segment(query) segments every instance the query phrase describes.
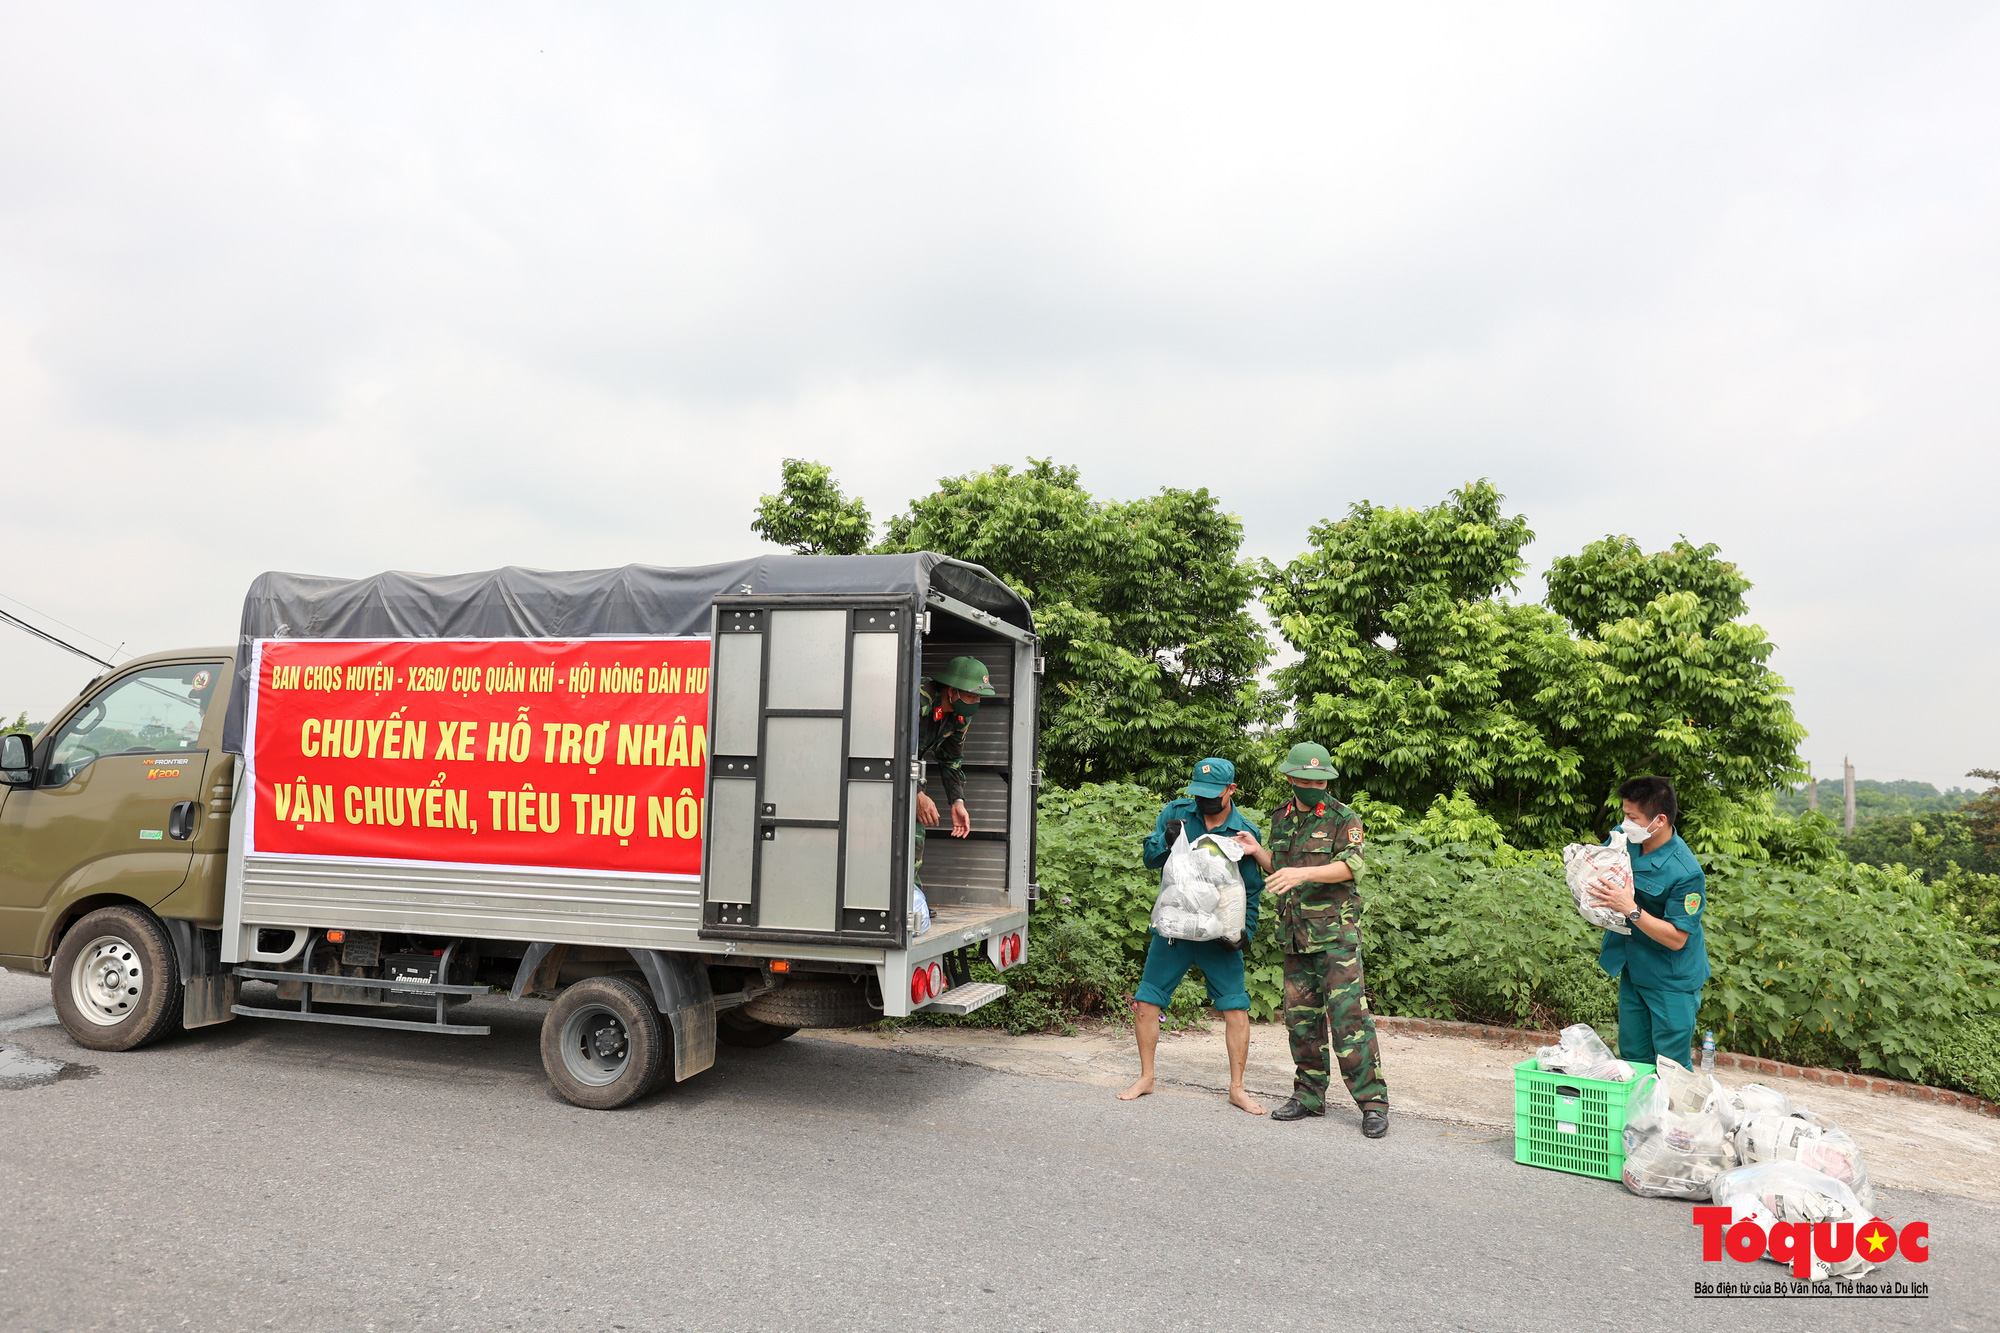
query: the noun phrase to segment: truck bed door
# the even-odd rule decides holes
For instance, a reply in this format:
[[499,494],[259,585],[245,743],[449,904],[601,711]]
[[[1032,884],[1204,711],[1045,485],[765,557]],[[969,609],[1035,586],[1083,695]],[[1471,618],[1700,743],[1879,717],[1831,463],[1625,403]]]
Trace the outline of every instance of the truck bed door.
[[913,609],[903,598],[734,596],[715,599],[702,937],[779,942],[829,942],[900,948],[904,938],[911,837],[909,798],[911,707],[915,679]]

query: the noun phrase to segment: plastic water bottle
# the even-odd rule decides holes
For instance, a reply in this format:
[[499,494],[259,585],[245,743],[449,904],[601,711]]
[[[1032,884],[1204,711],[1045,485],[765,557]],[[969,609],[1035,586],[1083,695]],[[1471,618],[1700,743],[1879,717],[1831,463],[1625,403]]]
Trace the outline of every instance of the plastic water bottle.
[[1713,1072],[1715,1065],[1715,1041],[1713,1031],[1704,1032],[1700,1069],[1704,1072]]

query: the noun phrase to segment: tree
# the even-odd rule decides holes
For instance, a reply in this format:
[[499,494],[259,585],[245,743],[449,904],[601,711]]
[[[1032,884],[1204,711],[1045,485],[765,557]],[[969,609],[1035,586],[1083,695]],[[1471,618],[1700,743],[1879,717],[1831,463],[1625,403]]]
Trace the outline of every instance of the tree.
[[1561,621],[1545,609],[1502,601],[1497,594],[1517,587],[1521,548],[1534,537],[1523,518],[1500,513],[1501,495],[1481,480],[1454,491],[1449,501],[1423,510],[1354,504],[1345,519],[1317,523],[1309,532],[1309,550],[1283,568],[1264,562],[1263,595],[1281,634],[1303,659],[1275,675],[1294,712],[1288,740],[1318,740],[1332,751],[1346,790],[1419,811],[1452,792],[1466,791],[1527,846],[1548,842],[1584,822],[1592,800],[1582,792],[1580,751],[1565,737],[1545,734],[1534,698],[1551,674],[1575,669]]
[[[1990,849],[2000,849],[2000,785],[1995,785],[1965,805],[1962,810],[1966,829],[1974,838]],[[1970,770],[1967,775],[2000,784],[2000,771],[1981,769]]]
[[1282,633],[1303,659],[1276,675],[1293,708],[1290,736],[1327,743],[1349,789],[1413,809],[1464,791],[1521,845],[1551,846],[1606,825],[1619,781],[1644,772],[1671,776],[1682,793],[1690,840],[1710,850],[1814,859],[1835,854],[1828,830],[1796,828],[1776,813],[1770,792],[1779,781],[1796,776],[1796,744],[1805,735],[1792,716],[1785,685],[1764,666],[1772,647],[1760,628],[1738,623],[1748,582],[1710,546],[1645,555],[1628,537],[1609,537],[1553,564],[1546,606],[1508,601],[1522,568],[1520,550],[1533,536],[1523,517],[1503,515],[1500,492],[1483,479],[1454,491],[1447,502],[1421,510],[1356,504],[1345,519],[1314,526],[1308,551],[1283,568],[1263,566],[1264,595]]
[[1578,555],[1554,559],[1547,577],[1548,605],[1571,623],[1582,667],[1538,694],[1547,723],[1584,736],[1582,777],[1586,794],[1607,792],[1628,775],[1654,772],[1674,778],[1688,822],[1710,849],[1752,856],[1781,831],[1772,793],[1776,785],[1804,777],[1796,751],[1806,734],[1789,705],[1790,689],[1766,664],[1775,647],[1760,626],[1742,623],[1750,581],[1711,544],[1694,547],[1683,538],[1666,551],[1647,556],[1629,536],[1607,536]]
[[826,465],[790,457],[782,461],[782,483],[778,495],[762,495],[750,528],[766,541],[786,547],[799,554],[855,555],[867,547],[872,531],[872,518],[863,500],[844,496]]
[[1041,717],[1041,761],[1052,782],[1062,785],[1131,780],[1163,793],[1180,789],[1195,758],[1216,754],[1236,762],[1253,790],[1269,764],[1253,732],[1262,715],[1255,679],[1270,650],[1248,606],[1255,592],[1254,568],[1239,558],[1242,525],[1205,490],[1175,490],[1129,502],[1099,501],[1081,487],[1078,469],[1034,459],[1024,471],[1005,466],[940,481],[938,489],[889,522],[880,550],[931,550],[984,566],[1032,604],[1046,660]]

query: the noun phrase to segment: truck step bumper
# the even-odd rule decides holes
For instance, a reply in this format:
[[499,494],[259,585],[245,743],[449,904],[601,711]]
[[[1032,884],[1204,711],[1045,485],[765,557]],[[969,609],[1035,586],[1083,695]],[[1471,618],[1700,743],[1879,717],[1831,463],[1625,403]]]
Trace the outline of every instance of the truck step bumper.
[[1008,987],[1003,983],[980,982],[967,982],[946,991],[935,999],[917,1008],[912,1012],[931,1012],[958,1015],[968,1014],[1008,994]]

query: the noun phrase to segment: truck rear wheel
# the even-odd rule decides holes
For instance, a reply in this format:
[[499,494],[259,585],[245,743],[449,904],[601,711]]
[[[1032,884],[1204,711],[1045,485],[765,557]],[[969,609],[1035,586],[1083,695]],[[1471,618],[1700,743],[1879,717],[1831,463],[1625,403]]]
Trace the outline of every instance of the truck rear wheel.
[[629,1103],[653,1087],[665,1065],[666,1029],[649,993],[623,976],[598,976],[577,983],[562,992],[543,1021],[540,1044],[545,1071],[560,1094],[574,1104],[591,1109],[612,1109]]
[[181,1022],[183,1003],[177,958],[167,933],[148,912],[127,906],[94,910],[69,927],[51,965],[53,1000],[60,1022],[73,1040],[93,1050],[124,1051],[144,1046],[174,1031]]
[[736,1010],[726,1010],[716,1014],[717,1038],[723,1044],[739,1048],[760,1048],[776,1043],[794,1034],[798,1028],[778,1026],[746,1017]]

